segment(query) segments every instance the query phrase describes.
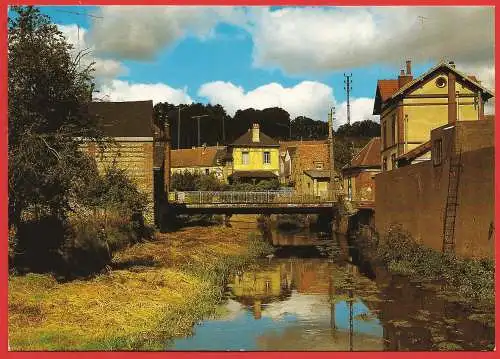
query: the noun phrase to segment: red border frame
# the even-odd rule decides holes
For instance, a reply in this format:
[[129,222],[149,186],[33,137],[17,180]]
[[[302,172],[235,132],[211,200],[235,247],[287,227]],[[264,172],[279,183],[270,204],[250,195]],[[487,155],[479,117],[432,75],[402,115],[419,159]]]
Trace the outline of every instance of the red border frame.
[[[8,249],[7,240],[8,235],[7,212],[8,203],[7,158],[8,151],[7,142],[8,138],[7,109],[7,5],[150,5],[299,5],[373,5],[430,5],[495,6],[495,0],[481,0],[477,1],[465,0],[423,0],[419,1],[413,0],[400,1],[382,0],[269,0],[210,0],[206,1],[194,0],[148,0],[142,3],[136,0],[44,0],[8,1],[3,0],[0,9],[0,46],[1,55],[0,64],[0,75],[3,80],[1,84],[0,113],[0,202],[2,209],[0,213],[0,226],[2,242],[0,252],[1,274],[2,280],[0,286],[1,307],[0,312],[0,353],[1,357],[16,358],[45,357],[71,358],[102,358],[106,357],[111,358],[123,357],[134,358],[138,355],[142,357],[160,357],[191,358],[198,357],[209,358],[230,357],[247,358],[251,357],[268,358],[277,358],[285,356],[289,358],[296,358],[305,356],[318,358],[342,357],[346,356],[359,358],[364,357],[377,358],[396,357],[402,353],[392,352],[354,352],[350,353],[340,352],[160,352],[143,353],[131,352],[8,352],[8,323],[7,319],[8,307],[8,272],[7,253]],[[498,183],[500,158],[500,149],[495,145],[495,223],[498,223],[499,211],[500,186]],[[416,357],[469,357],[471,352],[408,352],[405,356]],[[473,356],[490,357],[496,356],[495,352],[474,352]],[[495,302],[496,319],[498,319],[498,306],[500,299],[496,296]],[[496,265],[495,275],[498,288],[500,271]],[[499,143],[500,137],[499,131],[495,130],[495,144]],[[495,330],[495,342],[499,343],[499,331]],[[500,249],[496,246],[494,253],[497,260]],[[498,21],[495,21],[495,34],[499,29]],[[497,76],[495,80],[495,89],[500,81]],[[500,11],[495,7],[495,20]],[[495,47],[495,58],[498,58],[499,51]],[[499,102],[495,100],[496,109]]]

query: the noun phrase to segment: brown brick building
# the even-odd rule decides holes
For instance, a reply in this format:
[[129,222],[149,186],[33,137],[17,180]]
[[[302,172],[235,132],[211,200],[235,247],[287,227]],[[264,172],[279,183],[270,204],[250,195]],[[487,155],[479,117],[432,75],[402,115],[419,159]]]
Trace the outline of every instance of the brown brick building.
[[350,165],[346,165],[342,170],[342,172],[344,183],[344,192],[348,200],[358,202],[365,202],[374,204],[375,198],[375,183],[374,176],[381,171],[380,156],[381,144],[380,137],[373,137],[353,158]]

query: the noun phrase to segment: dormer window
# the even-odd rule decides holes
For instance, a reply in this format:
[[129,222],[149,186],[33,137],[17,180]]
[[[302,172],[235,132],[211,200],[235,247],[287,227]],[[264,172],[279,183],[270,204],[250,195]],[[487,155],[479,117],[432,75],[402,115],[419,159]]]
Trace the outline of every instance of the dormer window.
[[320,170],[322,170],[324,167],[324,163],[321,161],[316,161],[314,162],[315,168],[315,169]]

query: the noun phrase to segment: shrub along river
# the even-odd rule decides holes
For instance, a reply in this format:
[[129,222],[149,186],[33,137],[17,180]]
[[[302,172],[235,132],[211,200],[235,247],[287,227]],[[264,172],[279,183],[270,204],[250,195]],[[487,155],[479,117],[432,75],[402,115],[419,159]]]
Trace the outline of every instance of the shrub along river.
[[[469,307],[455,301],[435,284],[412,282],[406,277],[388,273],[385,269],[363,265],[362,269],[354,261],[356,248],[350,247],[346,238],[339,235],[333,240],[321,233],[306,229],[291,231],[284,231],[273,228],[264,232],[264,238],[272,242],[276,250],[274,254],[263,259],[244,272],[234,273],[231,281],[227,286],[227,299],[215,318],[206,320],[195,325],[191,336],[176,339],[166,344],[166,350],[230,350],[353,351],[492,350],[494,346],[493,314]],[[249,231],[255,228],[249,223]]]

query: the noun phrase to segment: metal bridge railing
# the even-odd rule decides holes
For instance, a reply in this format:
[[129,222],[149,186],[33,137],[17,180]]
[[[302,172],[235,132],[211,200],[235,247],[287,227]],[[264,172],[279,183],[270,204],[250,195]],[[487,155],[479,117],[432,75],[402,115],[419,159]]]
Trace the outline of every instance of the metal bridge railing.
[[180,192],[174,192],[169,194],[169,201],[181,204],[279,204],[281,203],[286,204],[322,203],[331,202],[336,198],[330,192],[326,191],[318,195],[305,194],[293,192],[275,191],[255,191],[251,192],[231,191],[184,191]]

